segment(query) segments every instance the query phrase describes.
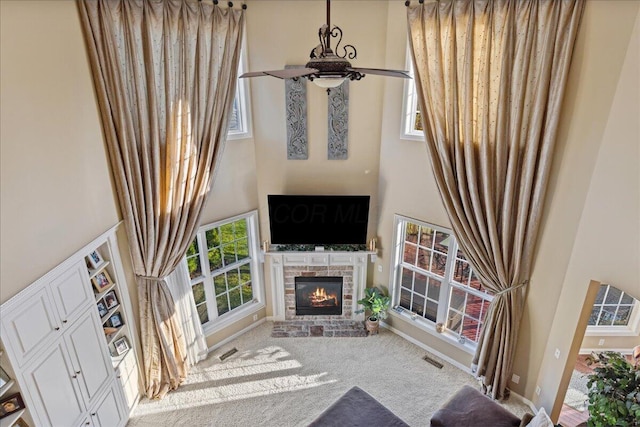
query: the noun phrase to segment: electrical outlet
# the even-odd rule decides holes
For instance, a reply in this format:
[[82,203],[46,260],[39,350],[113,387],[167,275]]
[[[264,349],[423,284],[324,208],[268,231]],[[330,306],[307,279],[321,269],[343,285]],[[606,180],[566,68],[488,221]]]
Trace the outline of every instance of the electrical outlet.
[[556,348],[555,352],[554,353],[554,357],[557,359],[559,359],[560,355],[560,349]]
[[536,386],[535,392],[538,397],[541,393],[541,389],[540,386]]
[[379,273],[382,273],[383,272],[383,268],[382,265],[378,265],[378,266],[377,268]]
[[253,316],[253,321],[257,321],[258,320],[258,316],[259,315],[255,314]]
[[520,377],[518,375],[514,374],[512,376],[512,382],[516,384],[518,384],[520,379]]
[[605,339],[600,339],[598,343],[599,346],[603,346],[605,342]]

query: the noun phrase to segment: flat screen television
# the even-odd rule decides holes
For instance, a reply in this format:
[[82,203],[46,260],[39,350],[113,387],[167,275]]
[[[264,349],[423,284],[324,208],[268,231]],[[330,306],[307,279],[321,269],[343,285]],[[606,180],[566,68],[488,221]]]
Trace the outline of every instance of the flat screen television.
[[310,244],[319,245],[342,244],[366,244],[370,196],[322,195],[268,195],[269,220],[272,244]]

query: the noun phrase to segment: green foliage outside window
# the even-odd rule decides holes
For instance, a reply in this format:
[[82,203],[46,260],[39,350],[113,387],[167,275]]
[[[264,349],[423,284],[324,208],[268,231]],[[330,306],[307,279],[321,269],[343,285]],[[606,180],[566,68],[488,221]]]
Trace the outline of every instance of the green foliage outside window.
[[[253,289],[251,283],[251,268],[249,264],[249,245],[247,229],[248,224],[246,219],[241,219],[205,231],[206,251],[208,263],[208,275],[212,275],[213,285],[213,292],[219,316],[224,314],[253,300]],[[194,279],[204,277],[200,263],[198,241],[196,237],[187,251],[187,261],[190,277]],[[204,281],[193,286],[193,292],[201,323],[206,323],[210,321],[208,313],[204,285]],[[229,269],[233,264],[238,266]]]
[[418,110],[416,113],[414,128],[416,130],[422,131],[423,130],[421,114]]

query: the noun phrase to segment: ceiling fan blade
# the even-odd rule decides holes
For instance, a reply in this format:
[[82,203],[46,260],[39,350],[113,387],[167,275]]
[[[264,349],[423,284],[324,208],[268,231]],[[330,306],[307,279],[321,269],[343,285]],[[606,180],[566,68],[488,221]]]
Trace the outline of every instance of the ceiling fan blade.
[[353,67],[347,69],[350,70],[356,71],[366,75],[367,74],[379,75],[391,77],[408,78],[412,78],[407,71],[397,70],[382,69],[372,68],[361,68]]
[[268,71],[248,72],[241,75],[240,78],[252,77],[263,76],[271,76],[283,79],[287,79],[301,77],[308,75],[313,74],[318,72],[318,70],[313,68],[290,68],[292,69],[274,70]]

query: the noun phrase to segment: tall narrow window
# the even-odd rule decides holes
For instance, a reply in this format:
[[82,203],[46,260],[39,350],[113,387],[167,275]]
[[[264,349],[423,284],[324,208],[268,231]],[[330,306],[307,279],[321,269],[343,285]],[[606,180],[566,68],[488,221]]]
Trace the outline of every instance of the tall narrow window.
[[263,300],[262,285],[259,272],[259,264],[257,258],[258,246],[257,214],[256,211],[201,227],[187,252],[186,259],[194,298],[201,322],[205,326],[215,323],[217,319],[227,317]]
[[446,327],[444,335],[473,347],[477,341],[489,304],[493,297],[489,291],[483,288],[470,265],[458,247],[457,241],[450,230],[420,221],[396,215],[395,224],[395,238],[393,260],[394,272],[392,289],[394,306],[401,307],[399,311],[426,325],[442,324]]
[[[238,79],[237,88],[230,115],[227,139],[232,140],[250,138],[252,135],[252,129],[249,90],[249,79]],[[243,37],[243,44],[241,50],[241,57],[239,63],[238,77],[244,73],[247,68],[247,51],[245,43],[246,37]]]
[[401,139],[424,140],[424,136],[421,113],[418,101],[418,95],[414,77],[414,71],[409,50],[407,50],[406,68],[411,76],[411,79],[405,79],[404,86],[404,96],[402,122],[402,126]]

